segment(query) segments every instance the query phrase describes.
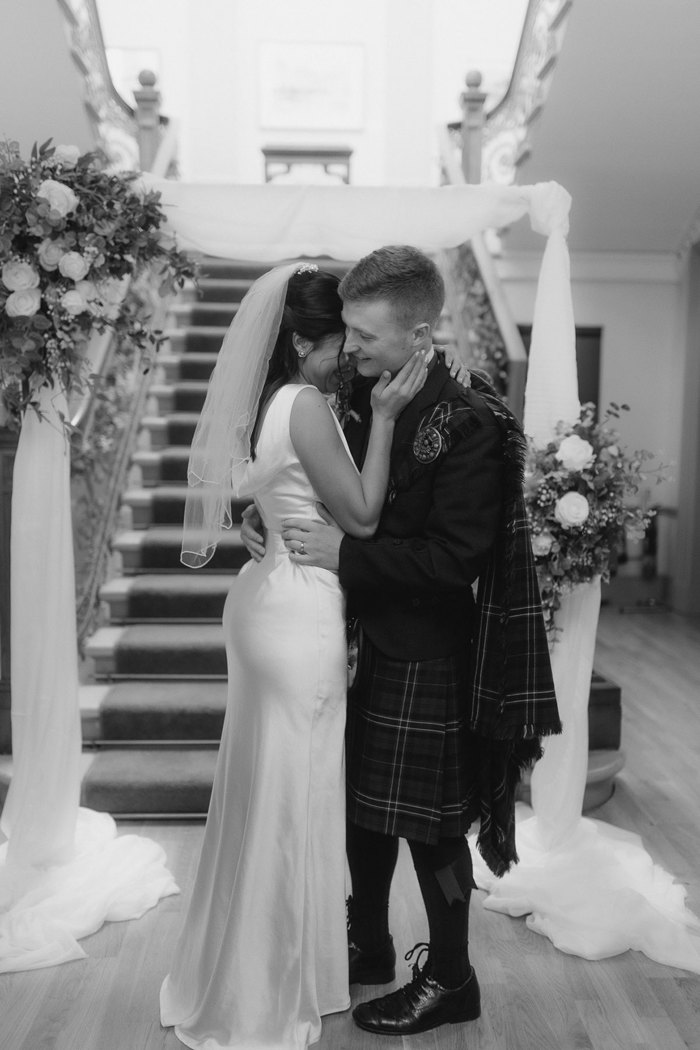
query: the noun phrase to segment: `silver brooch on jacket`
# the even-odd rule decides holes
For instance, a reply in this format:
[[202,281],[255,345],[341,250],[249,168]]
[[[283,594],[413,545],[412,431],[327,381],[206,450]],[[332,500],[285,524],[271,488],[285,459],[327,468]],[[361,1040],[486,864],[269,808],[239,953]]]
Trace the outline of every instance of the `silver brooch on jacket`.
[[413,453],[416,459],[421,463],[426,464],[434,462],[441,453],[443,445],[443,439],[438,429],[433,426],[427,426],[417,431],[413,443]]

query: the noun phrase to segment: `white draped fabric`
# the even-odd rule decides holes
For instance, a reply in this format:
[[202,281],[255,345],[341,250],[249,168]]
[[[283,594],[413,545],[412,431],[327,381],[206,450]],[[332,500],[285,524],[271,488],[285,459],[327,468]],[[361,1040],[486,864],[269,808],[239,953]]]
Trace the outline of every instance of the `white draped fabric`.
[[579,416],[579,408],[574,318],[570,287],[570,266],[566,237],[568,230],[568,202],[560,188],[555,191],[548,188],[550,184],[540,184],[533,188],[531,216],[532,229],[548,237],[540,270],[539,287],[554,297],[558,307],[551,312],[544,294],[537,294],[533,318],[533,338],[530,351],[523,428],[538,446],[547,444],[558,422],[574,423]]
[[566,222],[570,197],[554,182],[530,186],[454,186],[438,188],[208,184],[175,182],[143,174],[141,180],[145,188],[159,190],[166,215],[181,247],[222,257],[271,262],[303,256],[328,255],[337,259],[354,260],[384,244],[409,243],[428,251],[459,245],[484,229],[508,226],[535,208],[539,212],[548,208],[559,216],[562,199],[567,205],[561,221]]
[[45,389],[40,392],[42,419],[30,411],[23,424],[15,459],[12,508],[11,565],[11,654],[13,774],[2,816],[2,832],[10,839],[0,847],[0,972],[37,968],[84,956],[77,939],[97,930],[105,920],[138,917],[162,897],[179,891],[164,864],[164,853],[153,841],[132,835],[117,837],[114,821],[107,815],[79,808],[82,757],[78,690],[74,571],[69,478],[70,454],[62,421],[68,415],[64,395]]
[[570,593],[562,597],[560,609],[555,614],[556,624],[560,632],[557,642],[551,647],[551,663],[560,716],[564,729],[561,735],[544,738],[544,757],[534,767],[531,778],[531,802],[537,817],[539,837],[548,848],[553,848],[566,840],[580,819],[585,792],[588,761],[588,708],[601,594],[601,577],[596,577],[589,583],[577,585]]
[[[664,964],[700,973],[700,920],[685,906],[686,890],[650,858],[639,836],[581,815],[588,767],[588,703],[600,604],[600,578],[574,586],[555,615],[558,637],[551,647],[552,669],[564,733],[545,740],[543,757],[534,768],[531,781],[531,808],[518,805],[516,836],[519,863],[499,881],[476,854],[474,875],[478,886],[488,891],[484,907],[515,916],[527,915],[528,927],[549,938],[558,949],[590,959],[601,959],[633,948]],[[575,351],[575,332],[570,297],[558,288],[559,309],[545,319],[539,311],[547,308],[538,294],[533,329],[546,327],[546,335],[531,346],[526,389],[524,424],[526,432],[538,445],[546,445],[559,421],[574,423],[579,413]],[[568,256],[560,210],[552,212],[549,195],[542,202],[532,226],[549,236],[540,275],[540,288],[569,287]]]

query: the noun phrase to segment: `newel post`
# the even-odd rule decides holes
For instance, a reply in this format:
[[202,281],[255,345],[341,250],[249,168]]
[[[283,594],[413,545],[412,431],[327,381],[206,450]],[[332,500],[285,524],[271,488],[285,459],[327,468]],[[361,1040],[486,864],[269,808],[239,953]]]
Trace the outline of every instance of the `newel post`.
[[138,129],[138,139],[140,159],[140,167],[142,171],[151,171],[160,141],[160,107],[161,97],[160,93],[156,88],[156,76],[151,70],[143,70],[139,75],[139,81],[141,88],[134,91],[134,96],[136,103],[136,118]]
[[462,93],[460,100],[462,111],[462,170],[466,183],[477,184],[481,182],[482,153],[482,134],[484,122],[484,110],[486,93],[480,90],[482,79],[481,73],[477,71],[469,71],[466,77],[466,91]]

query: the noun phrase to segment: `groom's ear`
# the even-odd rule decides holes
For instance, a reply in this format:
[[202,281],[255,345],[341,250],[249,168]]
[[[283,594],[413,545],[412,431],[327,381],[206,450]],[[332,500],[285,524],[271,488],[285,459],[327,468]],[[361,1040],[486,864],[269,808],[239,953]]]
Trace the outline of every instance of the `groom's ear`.
[[431,340],[431,325],[427,322],[422,322],[414,326],[412,333],[412,338],[413,342],[417,347]]

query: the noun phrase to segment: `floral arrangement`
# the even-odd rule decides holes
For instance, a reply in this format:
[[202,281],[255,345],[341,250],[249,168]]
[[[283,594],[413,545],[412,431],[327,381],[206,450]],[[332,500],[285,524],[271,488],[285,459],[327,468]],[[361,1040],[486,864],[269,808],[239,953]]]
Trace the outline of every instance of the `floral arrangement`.
[[572,425],[560,423],[553,438],[544,448],[529,443],[525,475],[525,498],[547,629],[551,636],[555,633],[554,615],[560,604],[561,596],[575,584],[589,581],[599,574],[606,583],[625,535],[643,536],[654,511],[633,505],[630,501],[651,474],[660,482],[660,468],[645,471],[644,466],[654,455],[645,450],[627,454],[610,422],[630,407],[612,403],[601,423],[595,423],[595,405],[584,403],[577,422]]
[[52,146],[50,141],[33,148],[29,162],[22,160],[17,143],[0,143],[0,425],[19,428],[24,411],[36,403],[38,390],[45,385],[57,385],[68,391],[82,390],[92,380],[83,356],[87,340],[94,331],[114,330],[126,345],[147,358],[162,343],[162,334],[145,324],[141,298],[129,294],[130,280],[148,270],[158,278],[160,294],[168,295],[194,275],[194,265],[177,247],[172,237],[161,228],[165,219],[158,192],[142,191],[136,184],[138,173],[107,173],[97,153],[80,154],[76,146]]

